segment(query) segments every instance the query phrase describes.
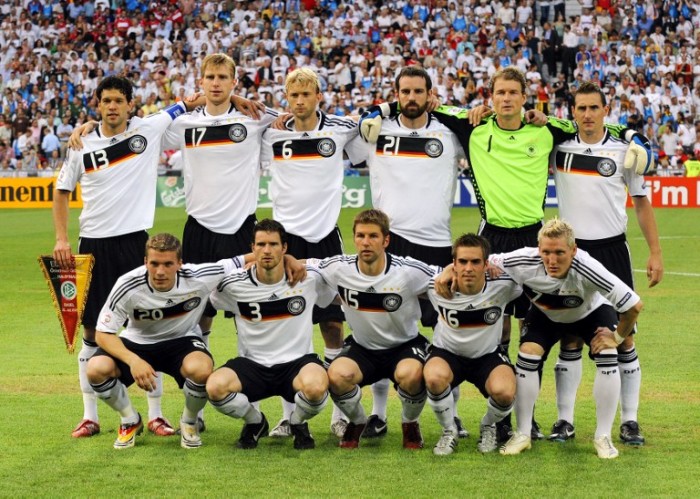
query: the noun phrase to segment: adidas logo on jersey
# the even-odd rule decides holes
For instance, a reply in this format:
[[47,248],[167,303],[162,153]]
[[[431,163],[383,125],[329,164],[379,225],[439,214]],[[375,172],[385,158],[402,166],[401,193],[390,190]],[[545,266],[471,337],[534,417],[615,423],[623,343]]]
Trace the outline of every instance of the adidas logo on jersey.
[[269,298],[268,300],[270,301],[274,300],[278,300],[279,299],[278,297],[274,292]]
[[517,139],[512,135],[511,135],[508,140],[514,141]]
[[376,289],[375,291],[374,287],[370,286],[371,287],[367,288],[366,292],[371,293],[376,293]]
[[471,304],[469,304],[466,308],[466,310],[473,310],[475,307]]
[[302,136],[302,138],[308,138],[311,136],[308,133],[304,132]]
[[411,132],[410,136],[414,137],[419,136],[418,132],[412,131],[414,132]]
[[118,142],[119,141],[115,138],[114,138],[110,141],[110,145],[112,145]]
[[582,152],[584,153],[582,154],[586,154],[591,155],[593,154],[593,151],[589,148],[588,148]]
[[172,305],[176,302],[172,301],[174,300],[168,299],[166,303],[166,307],[168,305]]

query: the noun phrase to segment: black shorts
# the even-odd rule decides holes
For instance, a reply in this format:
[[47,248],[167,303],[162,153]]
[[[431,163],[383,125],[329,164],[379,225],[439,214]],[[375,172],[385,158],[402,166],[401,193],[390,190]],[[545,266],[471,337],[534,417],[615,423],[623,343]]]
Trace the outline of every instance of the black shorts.
[[182,244],[183,252],[183,262],[197,264],[215,262],[222,259],[231,258],[244,254],[250,253],[253,239],[253,231],[256,221],[255,214],[250,214],[235,234],[222,234],[214,232],[201,225],[197,220],[189,215],[184,228]]
[[545,352],[545,358],[553,346],[565,335],[571,335],[581,338],[589,346],[592,339],[598,327],[607,327],[612,330],[618,325],[618,315],[612,306],[605,304],[596,309],[583,319],[572,323],[559,323],[551,320],[535,306],[531,307],[525,318],[521,334],[520,343],[531,342],[541,345]]
[[95,259],[91,282],[82,320],[84,327],[95,328],[101,310],[118,278],[124,274],[144,264],[145,246],[148,239],[148,235],[144,230],[128,234],[106,238],[79,238],[78,254],[92,254]]
[[[255,214],[250,214],[235,234],[222,234],[214,232],[201,225],[198,221],[189,215],[184,228],[182,244],[183,262],[197,264],[215,262],[222,259],[231,258],[251,252],[253,237],[253,230],[256,223]],[[216,309],[208,302],[203,313],[207,317],[213,317],[217,315]],[[225,311],[225,317],[230,318],[234,316],[231,312]]]
[[[410,257],[421,261],[430,265],[435,265],[443,267],[451,263],[452,259],[452,246],[440,247],[432,247],[413,243],[406,239],[390,231],[390,237],[389,244],[386,251],[401,257]],[[437,323],[438,315],[431,303],[427,300],[420,300],[419,302],[421,309],[421,322],[424,327],[429,327],[434,328]]]
[[489,395],[486,390],[486,381],[493,370],[499,366],[506,365],[514,369],[509,359],[498,351],[490,353],[478,358],[473,359],[461,356],[439,347],[431,346],[429,352],[428,360],[433,357],[441,358],[447,362],[453,374],[453,380],[451,384],[451,388],[458,387],[464,380],[476,386],[486,399]]
[[[479,230],[479,234],[486,238],[490,244],[492,253],[502,253],[514,251],[526,247],[538,247],[537,235],[542,226],[540,222],[530,225],[518,228],[505,228],[492,225],[483,220]],[[525,315],[530,307],[530,303],[524,293],[506,306],[504,313],[508,315],[512,315],[521,320]]]
[[293,402],[296,392],[293,387],[293,380],[305,365],[312,363],[323,366],[317,354],[307,354],[293,361],[269,367],[264,366],[244,357],[239,357],[229,360],[221,367],[226,367],[234,371],[240,380],[242,387],[241,392],[252,402],[279,395],[289,402]]
[[[179,388],[183,387],[185,379],[180,372],[184,358],[192,352],[200,351],[212,357],[201,338],[193,336],[187,336],[151,344],[141,344],[122,338],[122,342],[128,350],[134,353],[151,365],[155,371],[165,373],[173,377],[177,381]],[[99,347],[93,357],[101,355],[108,356],[114,359],[120,372],[119,380],[127,387],[134,383],[130,368],[127,364],[113,357]]]
[[363,376],[360,386],[365,386],[387,378],[395,382],[394,373],[398,363],[405,359],[415,359],[424,364],[426,359],[429,343],[427,339],[420,334],[415,338],[395,348],[379,350],[369,350],[357,344],[352,336],[347,337],[341,353],[335,358],[346,357],[357,363]]
[[630,251],[624,233],[618,236],[597,240],[588,240],[576,239],[577,246],[587,252],[594,258],[604,265],[605,268],[615,275],[631,288],[634,289],[632,268]]
[[[336,226],[328,235],[316,243],[309,242],[301,237],[293,234],[288,233],[287,253],[298,259],[316,258],[321,259],[338,255],[343,254],[343,246],[342,237],[339,228]],[[343,322],[345,318],[340,305],[330,305],[324,309],[314,305],[313,314],[313,323],[317,324],[321,322]]]

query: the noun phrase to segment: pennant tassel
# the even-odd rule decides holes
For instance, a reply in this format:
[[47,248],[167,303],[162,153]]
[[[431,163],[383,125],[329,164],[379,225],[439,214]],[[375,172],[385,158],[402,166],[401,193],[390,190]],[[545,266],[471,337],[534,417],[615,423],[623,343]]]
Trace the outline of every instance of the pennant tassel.
[[73,353],[77,336],[85,305],[90,284],[94,262],[94,256],[89,255],[74,255],[75,267],[70,269],[61,269],[58,263],[49,255],[40,255],[38,260],[48,286],[59,321],[66,346],[69,353]]

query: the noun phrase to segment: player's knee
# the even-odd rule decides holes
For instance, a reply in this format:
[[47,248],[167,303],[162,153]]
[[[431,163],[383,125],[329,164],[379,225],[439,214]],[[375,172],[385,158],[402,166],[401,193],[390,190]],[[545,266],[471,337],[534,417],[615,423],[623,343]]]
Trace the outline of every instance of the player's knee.
[[426,387],[428,391],[435,394],[442,393],[450,385],[451,377],[448,372],[437,369],[429,368],[427,365],[423,374]]
[[230,392],[229,385],[224,376],[217,371],[209,376],[206,382],[207,397],[211,400],[216,401],[224,399]]
[[88,362],[86,372],[89,383],[94,384],[99,384],[111,377],[115,377],[116,364],[114,362],[111,358],[103,355],[102,355],[91,358]]
[[334,361],[331,365],[328,371],[328,377],[331,390],[336,393],[341,394],[348,390],[351,386],[355,384],[355,372],[347,366]]
[[574,336],[570,336],[566,335],[560,342],[561,349],[566,350],[572,350],[581,349],[584,343],[583,339]]
[[196,383],[201,384],[206,383],[213,370],[213,362],[209,356],[201,352],[195,352],[185,357],[182,364],[181,373],[185,378],[189,378]]
[[497,384],[493,389],[490,394],[491,398],[498,404],[502,406],[508,406],[514,402],[515,398],[516,388],[515,382],[513,379],[513,383],[501,383]]
[[417,361],[402,361],[397,366],[395,373],[395,380],[402,389],[409,393],[416,393],[423,387],[423,367],[421,363]]
[[328,391],[328,381],[318,376],[317,378],[307,381],[304,385],[302,392],[305,398],[311,402],[317,402],[323,399],[326,395]]
[[540,345],[536,343],[530,342],[525,342],[520,345],[519,353],[543,357],[544,353],[545,353],[544,348]]

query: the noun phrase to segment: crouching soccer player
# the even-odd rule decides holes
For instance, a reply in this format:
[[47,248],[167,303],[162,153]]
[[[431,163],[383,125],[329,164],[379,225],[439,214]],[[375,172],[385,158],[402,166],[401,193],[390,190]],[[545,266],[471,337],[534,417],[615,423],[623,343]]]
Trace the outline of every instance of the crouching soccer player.
[[336,292],[326,284],[318,272],[310,268],[305,281],[292,287],[286,278],[283,259],[287,249],[287,235],[283,226],[278,222],[266,218],[254,226],[253,254],[256,264],[249,270],[233,273],[225,278],[210,297],[215,308],[232,311],[235,315],[238,332],[238,345],[241,356],[230,360],[211,375],[206,386],[208,397],[214,408],[227,416],[244,419],[245,423],[237,445],[244,450],[257,447],[259,439],[268,435],[269,424],[264,414],[250,403],[273,396],[280,396],[296,405],[289,419],[296,449],[311,449],[316,445],[309,431],[307,421],[321,412],[328,399],[328,377],[321,361],[313,351],[313,327],[312,316],[314,304],[323,308],[333,302]]
[[599,458],[614,459],[619,455],[610,438],[620,394],[620,376],[616,349],[631,332],[642,307],[641,299],[632,289],[583,250],[577,250],[572,227],[562,220],[552,219],[546,223],[538,233],[538,248],[527,248],[490,257],[489,262],[507,273],[521,286],[533,305],[526,315],[516,367],[517,381],[517,396],[515,404],[517,430],[500,451],[507,455],[517,454],[531,447],[531,422],[534,405],[539,392],[539,380],[538,371],[551,348],[566,333],[579,337],[590,346],[590,353],[597,367],[593,390],[596,406],[597,426],[593,442]]
[[487,399],[487,411],[481,421],[478,450],[483,453],[495,451],[498,447],[496,424],[512,412],[516,388],[514,370],[508,358],[499,351],[504,309],[509,302],[521,295],[522,289],[505,273],[494,279],[487,277],[486,262],[489,255],[490,245],[484,237],[473,234],[465,234],[457,239],[453,246],[453,277],[456,281],[452,298],[445,298],[437,294],[432,281],[428,293],[428,297],[439,314],[440,319],[436,327],[430,354],[424,368],[424,377],[428,394],[428,401],[443,429],[443,434],[432,451],[437,455],[448,455],[453,453],[458,444],[458,433],[454,418],[451,391],[465,380],[475,385]]
[[420,316],[418,296],[427,292],[430,279],[435,273],[433,268],[417,260],[398,257],[385,252],[389,241],[389,217],[379,210],[366,210],[356,215],[353,226],[353,235],[358,255],[341,255],[322,260],[317,267],[323,277],[339,294],[353,335],[347,338],[343,350],[330,365],[328,373],[332,398],[350,422],[339,444],[343,448],[357,448],[367,422],[367,416],[361,404],[361,387],[385,378],[393,379],[402,405],[403,448],[422,449],[423,443],[418,420],[426,399],[422,373],[428,342],[418,331],[417,322]]
[[[101,311],[97,324],[97,341],[99,348],[87,365],[88,380],[99,398],[121,415],[121,423],[114,447],[118,449],[134,447],[135,437],[143,431],[142,418],[132,405],[126,388],[135,382],[142,389],[150,391],[156,388],[156,372],[163,372],[173,377],[182,389],[185,397],[185,406],[180,420],[181,446],[189,450],[202,445],[197,424],[197,413],[207,403],[205,384],[213,369],[213,360],[202,339],[198,322],[210,293],[223,278],[234,269],[243,267],[245,258],[239,257],[202,265],[182,264],[180,240],[169,234],[158,234],[147,240],[145,266],[134,269],[118,279]],[[127,327],[118,335],[118,331],[126,321]]]

